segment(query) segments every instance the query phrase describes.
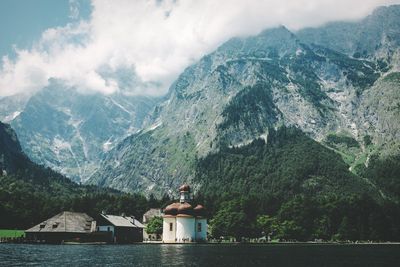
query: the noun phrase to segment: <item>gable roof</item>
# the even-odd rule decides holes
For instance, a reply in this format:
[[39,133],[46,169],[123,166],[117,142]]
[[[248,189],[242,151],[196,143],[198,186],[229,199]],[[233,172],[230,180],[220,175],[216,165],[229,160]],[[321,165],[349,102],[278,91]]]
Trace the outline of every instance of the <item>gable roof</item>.
[[92,228],[92,223],[94,219],[85,213],[70,212],[66,211],[58,214],[44,221],[25,231],[26,232],[61,232],[86,233],[90,233]]
[[145,227],[141,222],[136,219],[132,219],[134,220],[134,224],[139,228],[145,228]]
[[117,227],[123,227],[140,228],[144,228],[144,225],[142,224],[132,216],[123,216],[111,215],[101,214],[102,217],[113,225]]

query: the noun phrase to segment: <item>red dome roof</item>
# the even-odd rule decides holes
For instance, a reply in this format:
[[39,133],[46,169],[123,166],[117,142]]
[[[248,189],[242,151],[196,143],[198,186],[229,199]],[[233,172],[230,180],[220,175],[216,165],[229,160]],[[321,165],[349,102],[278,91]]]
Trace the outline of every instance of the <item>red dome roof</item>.
[[185,202],[185,203],[180,204],[178,210],[178,214],[184,214],[191,215],[193,213],[193,209],[192,205],[188,204],[190,203]]
[[199,204],[194,208],[195,215],[198,216],[205,216],[205,210],[204,206],[203,206]]
[[178,209],[180,205],[180,203],[173,203],[169,205],[164,209],[164,213],[167,215],[176,215],[178,211]]
[[190,186],[186,184],[184,184],[180,186],[179,189],[180,192],[190,192]]
[[203,206],[199,204],[193,209],[198,211],[203,210],[205,209],[204,206]]

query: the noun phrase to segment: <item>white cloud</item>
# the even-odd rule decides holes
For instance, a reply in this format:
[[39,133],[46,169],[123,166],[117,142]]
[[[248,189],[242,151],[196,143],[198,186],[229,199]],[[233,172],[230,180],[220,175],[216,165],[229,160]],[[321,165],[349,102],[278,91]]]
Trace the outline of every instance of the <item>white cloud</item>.
[[[17,50],[17,57],[14,62],[4,56],[0,73],[0,97],[17,93],[37,90],[47,85],[49,78],[56,78],[64,81],[71,86],[76,86],[83,90],[98,91],[106,94],[121,90],[137,94],[164,94],[168,87],[184,68],[232,37],[256,34],[266,28],[282,24],[294,30],[307,26],[316,26],[331,20],[352,20],[361,18],[371,12],[376,6],[399,2],[392,0],[307,0],[225,0],[167,0],[163,1],[149,0],[92,0],[93,11],[88,21],[81,21],[64,27],[49,29],[43,33],[41,39],[29,50]],[[111,73],[121,71],[132,74],[133,78],[123,83]],[[78,2],[70,0],[70,15],[75,18],[79,15]]]
[[79,0],[69,0],[69,10],[70,12],[69,17],[72,19],[78,19],[79,17],[79,9],[80,5],[78,1]]

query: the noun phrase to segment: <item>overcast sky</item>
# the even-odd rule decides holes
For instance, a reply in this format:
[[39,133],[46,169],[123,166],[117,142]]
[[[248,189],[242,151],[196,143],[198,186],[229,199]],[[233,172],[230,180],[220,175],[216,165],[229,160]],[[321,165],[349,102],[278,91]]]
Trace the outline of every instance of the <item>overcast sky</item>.
[[0,48],[2,59],[0,63],[0,96],[6,96],[24,92],[33,92],[47,86],[49,78],[56,78],[63,81],[68,85],[90,92],[114,93],[122,88],[117,73],[122,70],[125,74],[130,72],[137,85],[129,89],[132,94],[160,95],[165,93],[170,85],[185,68],[220,45],[231,37],[253,35],[264,29],[282,24],[292,30],[310,26],[318,26],[329,21],[342,20],[357,20],[369,14],[377,6],[400,3],[400,0],[220,0],[63,0],[56,1],[48,0],[27,1],[2,0],[0,4],[0,21],[2,44]]

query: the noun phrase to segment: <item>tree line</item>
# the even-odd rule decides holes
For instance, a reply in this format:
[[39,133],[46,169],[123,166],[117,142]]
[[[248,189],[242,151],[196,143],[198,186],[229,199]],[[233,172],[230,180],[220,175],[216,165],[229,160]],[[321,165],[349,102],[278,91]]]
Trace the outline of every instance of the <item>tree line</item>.
[[[200,193],[197,197],[198,201],[203,202],[208,209],[210,220],[211,235],[215,238],[226,237],[233,237],[239,240],[245,237],[268,237],[272,239],[305,241],[318,239],[327,240],[351,240],[400,241],[400,208],[398,200],[399,171],[400,161],[392,157],[386,168],[383,162],[373,160],[368,168],[363,169],[363,177],[353,174],[338,154],[309,138],[299,130],[294,128],[281,128],[277,130],[270,130],[267,141],[257,140],[246,146],[221,149],[218,153],[200,159],[196,173],[196,181],[202,185]],[[380,190],[394,196],[390,198],[381,196]],[[369,177],[374,186],[367,182],[364,177]]]

